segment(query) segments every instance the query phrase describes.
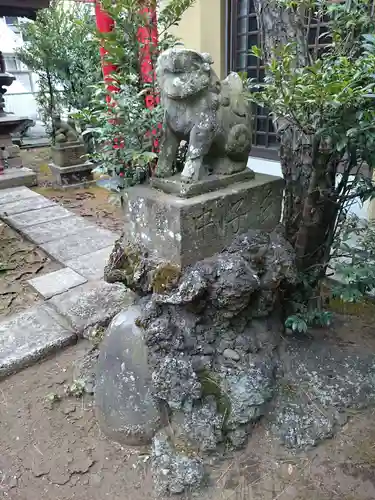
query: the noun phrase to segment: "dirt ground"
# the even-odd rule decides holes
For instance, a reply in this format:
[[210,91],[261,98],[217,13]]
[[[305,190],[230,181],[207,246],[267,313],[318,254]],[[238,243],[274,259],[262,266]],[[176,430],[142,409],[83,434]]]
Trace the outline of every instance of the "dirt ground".
[[[27,369],[0,383],[0,498],[15,500],[131,500],[154,499],[149,463],[149,448],[126,448],[109,441],[100,432],[95,417],[92,398],[88,396],[78,399],[66,396],[63,388],[72,382],[74,365],[90,347],[87,343],[81,342],[50,359]],[[273,436],[265,419],[255,427],[246,451],[230,453],[224,459],[213,456],[208,486],[190,496],[205,500],[373,500],[375,496],[375,410],[369,409],[361,412],[353,412],[349,421],[336,436],[308,452],[292,453],[280,446]],[[348,317],[338,319],[333,331],[326,333],[335,335],[338,341],[362,346],[367,349],[375,350],[375,336],[371,322]],[[49,402],[51,394],[60,396],[61,400],[54,403]]]
[[29,307],[40,298],[36,294],[26,281],[36,276],[40,276],[61,268],[59,264],[53,261],[38,247],[25,239],[7,225],[0,221],[0,318],[10,314],[18,312]]
[[37,173],[38,179],[38,186],[35,191],[55,201],[70,210],[87,219],[88,221],[115,232],[121,232],[123,227],[123,216],[120,208],[109,202],[110,192],[95,185],[86,188],[76,189],[54,189],[52,181],[52,176],[48,165],[50,161],[50,148],[36,148],[38,149],[21,150],[21,154],[24,166],[31,168]]

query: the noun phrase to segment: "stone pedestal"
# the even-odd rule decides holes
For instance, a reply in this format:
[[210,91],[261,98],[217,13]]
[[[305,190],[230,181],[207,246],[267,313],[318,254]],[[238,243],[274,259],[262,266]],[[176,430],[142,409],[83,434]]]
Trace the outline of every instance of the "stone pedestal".
[[[141,242],[154,257],[163,259],[184,267],[221,251],[232,242],[235,236],[251,229],[260,229],[271,230],[279,223],[280,219],[284,180],[277,177],[254,173],[244,172],[245,177],[250,174],[250,179],[240,182],[236,182],[214,191],[204,192],[208,187],[201,187],[202,194],[182,199],[180,189],[176,189],[179,195],[162,192],[150,186],[133,187],[124,193],[125,231],[128,242]],[[163,182],[171,185],[180,181],[174,179],[153,183],[162,187]],[[227,183],[231,176],[224,176]],[[198,189],[193,184],[190,189]]]
[[0,160],[6,169],[11,168],[18,168],[22,167],[22,160],[20,154],[20,148],[13,144],[11,134],[14,134],[24,127],[25,122],[29,122],[28,118],[20,117],[10,114],[0,115]]
[[4,164],[5,168],[18,168],[22,167],[22,159],[20,155],[20,150],[19,146],[13,144],[6,147],[4,145],[4,149],[0,149],[0,160],[2,160]]
[[85,160],[84,156],[85,154],[85,148],[83,143],[77,142],[73,142],[71,143],[67,143],[51,147],[51,154],[52,160],[54,164],[60,167],[74,166],[75,165],[83,164]]
[[94,164],[88,161],[87,162],[75,165],[62,167],[54,164],[50,164],[49,167],[52,173],[54,178],[55,184],[61,187],[78,187],[89,184],[94,181],[92,170],[94,168]]
[[62,187],[79,187],[94,181],[92,171],[94,167],[93,163],[85,160],[85,145],[78,141],[76,142],[68,143],[61,145],[51,147],[51,154],[53,162],[49,166],[54,178],[55,184]]

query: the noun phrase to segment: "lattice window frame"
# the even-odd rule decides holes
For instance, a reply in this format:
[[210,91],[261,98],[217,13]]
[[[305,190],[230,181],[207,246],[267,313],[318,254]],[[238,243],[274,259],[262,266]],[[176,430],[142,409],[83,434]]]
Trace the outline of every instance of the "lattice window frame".
[[[255,45],[260,47],[260,35],[257,24],[257,19],[253,0],[231,0],[229,5],[230,31],[229,37],[230,43],[228,62],[231,71],[246,72],[249,77],[254,78],[258,83],[263,81],[265,68],[261,61],[257,58],[249,54],[251,47]],[[268,113],[265,109],[254,104],[253,110],[254,116],[253,150],[252,155],[274,159],[278,159],[278,143],[271,119]],[[308,44],[312,54],[317,55],[323,49],[327,42],[324,35],[327,31],[327,24],[324,19],[313,19],[311,11],[306,19],[306,27],[308,27]]]

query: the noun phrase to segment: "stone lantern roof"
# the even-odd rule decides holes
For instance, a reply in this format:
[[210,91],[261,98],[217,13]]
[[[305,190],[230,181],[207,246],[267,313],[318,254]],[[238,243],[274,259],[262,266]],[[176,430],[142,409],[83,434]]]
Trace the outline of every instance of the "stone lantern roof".
[[27,17],[35,20],[37,10],[49,7],[49,0],[0,0],[0,17],[4,16]]

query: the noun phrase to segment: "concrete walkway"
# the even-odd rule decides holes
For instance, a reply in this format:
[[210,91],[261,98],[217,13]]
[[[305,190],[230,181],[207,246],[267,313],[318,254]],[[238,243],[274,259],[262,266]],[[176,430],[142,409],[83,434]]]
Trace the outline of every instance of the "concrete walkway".
[[116,284],[112,285],[105,283],[102,279],[106,262],[118,235],[95,225],[87,223],[84,219],[25,187],[0,190],[0,218],[27,238],[39,246],[52,258],[62,264],[62,269],[30,280],[29,284],[40,294],[41,301],[31,308],[18,314],[11,316],[0,322],[0,377],[8,375],[77,340],[87,328],[97,323],[107,323],[125,304],[133,301],[133,296],[125,287]]

